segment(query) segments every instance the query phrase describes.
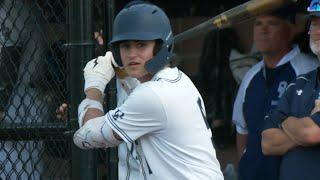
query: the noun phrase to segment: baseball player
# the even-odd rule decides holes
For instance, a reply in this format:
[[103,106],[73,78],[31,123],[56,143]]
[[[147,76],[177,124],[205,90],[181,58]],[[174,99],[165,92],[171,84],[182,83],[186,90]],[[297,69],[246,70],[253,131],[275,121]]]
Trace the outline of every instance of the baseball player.
[[[131,154],[130,149],[124,141],[123,143],[119,144],[118,147],[118,179],[121,180],[125,179],[128,175],[128,167],[130,167],[130,177],[135,177],[132,179],[144,179],[142,178],[144,177],[140,176],[139,166],[136,161]],[[130,92],[140,83],[137,79],[133,78],[129,78],[121,79],[118,76],[116,80],[117,98],[117,106],[118,106],[122,105],[127,98],[129,93]],[[62,120],[65,121],[67,120],[67,114],[68,104],[63,102],[57,110],[57,118]]]
[[[105,56],[89,61],[84,70],[86,99],[83,100],[79,106],[79,124],[80,128],[74,135],[74,143],[79,147],[85,149],[113,147],[125,142],[133,158],[138,164],[139,177],[143,179],[223,179],[219,163],[216,158],[215,151],[211,141],[211,132],[206,123],[204,105],[200,94],[191,81],[185,74],[175,67],[170,67],[173,47],[173,36],[169,20],[165,13],[157,6],[141,2],[129,4],[119,12],[114,21],[114,34],[110,43],[112,52],[107,52]],[[141,82],[132,91],[122,105],[104,115],[101,103],[105,86],[115,74],[114,68],[119,66],[123,68],[130,78],[136,78]],[[131,168],[127,167],[126,179],[138,179],[131,175]]]
[[[320,88],[319,84],[320,80],[319,71],[319,67],[318,69],[297,77],[296,81],[289,85],[277,108],[269,113],[265,118],[265,126],[262,135],[262,147],[265,154],[270,155],[283,155],[282,162],[280,168],[280,180],[299,180],[303,179],[312,180],[318,180],[320,175],[319,169],[320,165],[320,94]],[[319,39],[320,35],[320,11],[319,0],[313,0],[308,9],[309,14],[311,18],[311,24],[309,29],[310,39],[310,47],[313,53],[317,55],[319,61],[320,51]]]

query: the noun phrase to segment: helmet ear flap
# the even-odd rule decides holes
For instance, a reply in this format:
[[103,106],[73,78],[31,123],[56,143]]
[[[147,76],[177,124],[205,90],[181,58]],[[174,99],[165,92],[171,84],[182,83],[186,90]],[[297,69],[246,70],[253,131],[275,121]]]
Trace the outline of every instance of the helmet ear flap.
[[173,51],[173,45],[172,41],[168,41],[168,42],[161,43],[162,45],[161,47],[151,60],[147,61],[145,65],[146,70],[151,74],[153,75],[157,73],[160,69],[164,68],[171,60],[173,56],[172,49]]

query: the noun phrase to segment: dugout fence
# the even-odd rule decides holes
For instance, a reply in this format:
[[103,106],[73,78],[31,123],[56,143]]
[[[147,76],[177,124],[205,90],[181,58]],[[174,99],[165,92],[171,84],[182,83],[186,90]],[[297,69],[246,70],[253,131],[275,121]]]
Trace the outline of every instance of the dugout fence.
[[[114,1],[94,0],[0,0],[0,120],[0,179],[87,179],[117,179],[117,153],[115,149],[103,150],[82,151],[73,145],[72,136],[77,126],[77,106],[84,96],[82,70],[85,62],[106,51],[107,38],[103,38],[103,43],[95,39],[106,37],[111,33],[111,22],[107,19],[113,19]],[[113,107],[115,103],[115,87],[114,82],[108,86],[106,99],[108,100],[106,109]],[[69,105],[67,117],[64,121],[56,118],[56,110],[63,101]]]

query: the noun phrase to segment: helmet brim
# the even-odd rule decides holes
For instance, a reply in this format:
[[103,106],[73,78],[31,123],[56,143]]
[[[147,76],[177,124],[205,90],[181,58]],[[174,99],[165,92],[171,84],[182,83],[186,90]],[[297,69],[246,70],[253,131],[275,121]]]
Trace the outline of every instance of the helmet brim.
[[158,34],[151,33],[147,32],[143,33],[139,32],[137,33],[125,33],[119,34],[112,39],[108,44],[111,45],[115,43],[123,41],[136,40],[140,40],[144,41],[153,40],[161,39]]

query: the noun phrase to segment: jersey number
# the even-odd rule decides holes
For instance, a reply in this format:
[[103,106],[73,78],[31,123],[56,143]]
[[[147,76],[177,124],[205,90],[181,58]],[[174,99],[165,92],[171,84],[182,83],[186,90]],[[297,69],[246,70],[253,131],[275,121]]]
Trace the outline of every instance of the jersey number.
[[207,129],[210,129],[210,127],[206,118],[205,111],[202,105],[202,102],[200,97],[198,97],[197,103],[201,112],[203,119],[206,125]]

